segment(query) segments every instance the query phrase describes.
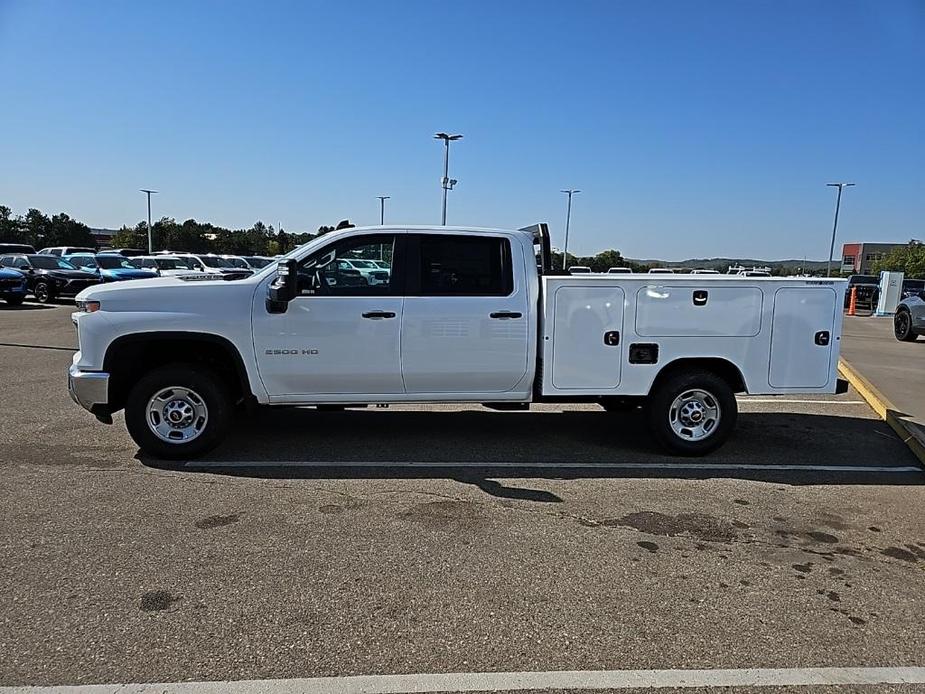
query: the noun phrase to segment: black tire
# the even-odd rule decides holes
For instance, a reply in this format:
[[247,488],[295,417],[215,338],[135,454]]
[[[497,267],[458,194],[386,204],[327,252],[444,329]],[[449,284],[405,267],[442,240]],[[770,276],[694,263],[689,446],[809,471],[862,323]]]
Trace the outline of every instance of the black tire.
[[911,314],[908,310],[900,309],[894,316],[894,334],[897,340],[907,342],[914,342],[917,338],[917,334],[913,331]]
[[53,291],[51,285],[43,280],[36,283],[33,289],[33,294],[37,302],[44,304],[49,303],[54,297]]
[[[184,460],[194,458],[214,448],[223,440],[229,429],[233,414],[233,405],[228,389],[217,374],[207,369],[187,364],[172,364],[155,369],[146,374],[132,387],[127,400],[125,411],[126,426],[131,437],[143,452],[152,456],[168,460]],[[184,442],[168,442],[156,435],[149,424],[148,404],[151,399],[160,392],[173,387],[188,389],[204,403],[206,415],[202,430],[193,438]]]
[[[686,370],[675,372],[660,380],[651,394],[646,405],[646,415],[652,435],[660,445],[672,454],[688,456],[704,455],[716,449],[726,441],[735,427],[738,411],[734,393],[727,381],[712,372],[704,370]],[[672,414],[679,422],[678,426],[684,429],[673,406],[675,400],[690,391],[699,391],[708,395],[710,399],[705,402],[718,404],[718,415],[712,428],[699,439],[689,438],[675,431],[672,423]],[[686,429],[693,435],[695,429]]]
[[10,296],[5,299],[6,303],[11,306],[18,306],[23,304],[25,297],[23,296]]

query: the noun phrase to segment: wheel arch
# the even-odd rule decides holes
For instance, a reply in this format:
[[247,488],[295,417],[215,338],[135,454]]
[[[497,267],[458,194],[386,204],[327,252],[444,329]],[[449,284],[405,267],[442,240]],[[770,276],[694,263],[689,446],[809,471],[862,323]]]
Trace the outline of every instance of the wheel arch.
[[654,380],[650,390],[653,391],[670,377],[682,371],[701,370],[712,372],[727,382],[734,393],[748,393],[747,384],[740,368],[729,360],[721,357],[682,357],[665,364],[661,369]]
[[143,374],[157,367],[176,362],[199,364],[207,367],[224,377],[236,401],[252,397],[253,391],[243,358],[239,350],[229,339],[215,334],[184,331],[156,331],[125,335],[113,340],[107,348],[103,363],[103,370],[110,374],[108,408],[111,413],[124,408],[131,387]]

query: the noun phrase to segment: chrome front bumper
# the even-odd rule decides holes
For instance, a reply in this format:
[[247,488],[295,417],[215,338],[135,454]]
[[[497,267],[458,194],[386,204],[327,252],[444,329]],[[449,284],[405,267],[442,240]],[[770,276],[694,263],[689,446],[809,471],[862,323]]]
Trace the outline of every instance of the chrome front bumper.
[[95,414],[94,406],[108,405],[108,388],[110,374],[103,372],[90,372],[82,371],[73,364],[68,369],[68,389],[71,397],[76,403]]

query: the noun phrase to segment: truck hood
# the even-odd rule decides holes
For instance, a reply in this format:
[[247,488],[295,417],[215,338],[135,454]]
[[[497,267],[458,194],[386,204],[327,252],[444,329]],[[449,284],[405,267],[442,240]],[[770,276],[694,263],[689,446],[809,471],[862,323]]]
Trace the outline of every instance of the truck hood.
[[255,289],[256,282],[242,281],[230,281],[201,276],[168,276],[95,285],[80,292],[75,298],[79,301],[99,301],[103,311],[175,312],[213,316],[216,312],[235,311],[240,308],[250,311],[250,299]]

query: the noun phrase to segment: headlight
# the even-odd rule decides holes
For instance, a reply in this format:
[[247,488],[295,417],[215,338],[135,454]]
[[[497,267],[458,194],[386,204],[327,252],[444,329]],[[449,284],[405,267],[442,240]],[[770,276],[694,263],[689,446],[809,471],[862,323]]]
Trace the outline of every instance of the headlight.
[[99,311],[101,306],[99,301],[94,301],[80,300],[75,302],[77,310],[81,312],[88,313]]

